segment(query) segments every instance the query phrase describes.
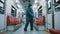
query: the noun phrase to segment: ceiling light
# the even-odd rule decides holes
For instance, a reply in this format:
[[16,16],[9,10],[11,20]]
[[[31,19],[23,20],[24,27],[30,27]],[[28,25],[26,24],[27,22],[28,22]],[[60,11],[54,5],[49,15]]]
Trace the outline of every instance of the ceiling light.
[[35,4],[36,3],[39,1],[35,0]]
[[19,3],[19,0],[16,0],[17,3]]

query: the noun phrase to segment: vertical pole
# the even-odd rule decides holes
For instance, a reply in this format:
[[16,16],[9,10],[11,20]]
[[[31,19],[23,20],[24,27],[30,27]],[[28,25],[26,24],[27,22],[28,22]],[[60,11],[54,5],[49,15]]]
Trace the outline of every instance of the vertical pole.
[[[6,14],[6,0],[4,0],[4,14]],[[5,27],[5,31],[7,30],[7,18],[6,18],[6,20],[5,20],[5,25],[6,25]],[[6,17],[7,17],[7,16]]]
[[54,18],[55,6],[55,0],[51,0],[51,4],[52,12],[52,28],[54,28]]
[[46,17],[45,15],[46,19],[46,28],[48,31],[48,0],[44,0],[46,1]]

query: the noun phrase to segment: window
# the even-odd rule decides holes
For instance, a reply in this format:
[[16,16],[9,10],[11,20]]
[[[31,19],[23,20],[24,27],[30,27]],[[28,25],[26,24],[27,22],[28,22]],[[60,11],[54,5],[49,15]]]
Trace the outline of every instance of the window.
[[57,9],[56,7],[56,12],[60,12],[60,7],[58,7]]
[[55,8],[56,12],[59,12],[60,10],[60,0],[56,0],[55,2],[56,4]]
[[42,6],[40,6],[38,10],[38,16],[42,16]]
[[51,1],[48,1],[48,8],[52,7],[51,6]]
[[58,0],[57,3],[60,4],[60,0]]
[[55,0],[56,6],[60,5],[60,0],[56,0],[56,2]]
[[5,13],[4,10],[4,2],[1,0],[0,1],[0,14],[4,14]]
[[38,16],[42,16],[42,9],[38,12]]
[[57,3],[60,3],[60,0],[56,0]]
[[17,10],[13,5],[11,9],[11,14],[12,16],[16,16],[16,12]]
[[48,12],[46,13],[51,14],[52,13],[51,4],[51,0],[49,0],[48,3]]
[[4,4],[4,0],[0,0],[0,2]]

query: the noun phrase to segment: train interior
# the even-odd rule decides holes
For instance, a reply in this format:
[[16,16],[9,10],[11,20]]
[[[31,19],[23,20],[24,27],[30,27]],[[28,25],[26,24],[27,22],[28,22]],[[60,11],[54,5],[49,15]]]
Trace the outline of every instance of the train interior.
[[[60,9],[60,0],[0,0],[0,34],[60,34],[60,25],[59,27],[60,23],[60,11],[59,13]],[[26,16],[27,18],[26,14],[26,10],[29,3],[33,6],[30,7],[33,9],[34,14],[35,18],[34,16],[35,20],[34,18],[33,29],[33,31],[30,31],[30,25],[28,26],[27,31],[26,33],[24,30],[24,29],[26,22]]]

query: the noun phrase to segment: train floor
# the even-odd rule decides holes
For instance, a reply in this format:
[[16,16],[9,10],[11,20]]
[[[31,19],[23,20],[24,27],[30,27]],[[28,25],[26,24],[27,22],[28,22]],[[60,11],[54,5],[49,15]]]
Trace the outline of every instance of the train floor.
[[32,31],[30,31],[30,26],[28,26],[28,28],[26,32],[24,30],[24,25],[16,31],[15,32],[11,31],[7,31],[2,33],[3,34],[50,34],[48,32],[44,31],[36,31],[35,29]]

